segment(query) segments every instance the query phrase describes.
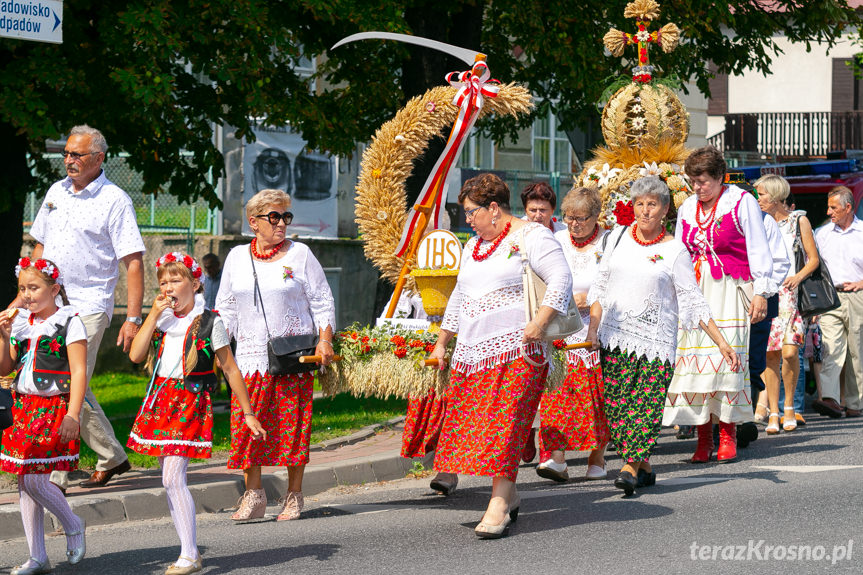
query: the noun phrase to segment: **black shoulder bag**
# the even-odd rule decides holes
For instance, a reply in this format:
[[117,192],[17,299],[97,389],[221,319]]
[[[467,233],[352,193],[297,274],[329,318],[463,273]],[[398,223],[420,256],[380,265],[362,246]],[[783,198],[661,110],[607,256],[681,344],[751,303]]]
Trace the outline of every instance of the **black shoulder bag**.
[[300,363],[298,359],[302,356],[313,355],[319,338],[316,334],[309,334],[289,336],[272,337],[269,330],[253,257],[250,250],[250,255],[255,283],[254,290],[255,304],[260,303],[268,338],[267,346],[269,367],[269,373],[274,376],[301,373],[314,371],[319,368],[318,364],[312,363]]
[[[798,285],[798,308],[803,318],[807,318],[837,309],[841,304],[828,269],[819,253],[819,267]],[[800,234],[799,216],[796,230],[798,243],[795,250],[795,268],[798,273],[806,264],[804,251]]]

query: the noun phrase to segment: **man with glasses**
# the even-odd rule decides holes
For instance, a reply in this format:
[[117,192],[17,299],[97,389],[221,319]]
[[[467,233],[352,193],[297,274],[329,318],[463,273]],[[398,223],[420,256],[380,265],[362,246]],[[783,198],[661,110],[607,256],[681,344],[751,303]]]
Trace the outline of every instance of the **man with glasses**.
[[[119,261],[123,261],[127,270],[127,317],[120,330],[116,344],[126,353],[142,322],[143,274],[143,255],[145,247],[137,225],[133,203],[125,192],[106,178],[102,166],[108,145],[101,132],[84,124],[72,128],[63,152],[67,177],[51,186],[32,225],[31,234],[37,242],[32,254],[34,258],[44,257],[56,263],[62,273],[64,284],[70,303],[83,318],[88,337],[87,360],[87,382],[92,376],[98,350],[114,309],[114,289],[119,276]],[[130,465],[122,445],[117,440],[112,427],[92,392],[88,387],[81,415],[81,437],[98,456],[95,473],[80,485],[86,487],[104,486],[113,476],[129,471]],[[65,491],[68,485],[68,473],[54,471],[50,480]]]

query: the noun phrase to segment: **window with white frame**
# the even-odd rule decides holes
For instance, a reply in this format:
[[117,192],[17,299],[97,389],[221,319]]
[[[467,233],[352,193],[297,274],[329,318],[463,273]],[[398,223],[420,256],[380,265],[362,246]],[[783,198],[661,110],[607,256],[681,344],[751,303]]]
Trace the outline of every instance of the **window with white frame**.
[[474,133],[469,136],[462,149],[458,164],[458,167],[472,169],[490,170],[495,168],[494,155],[494,142],[489,138]]
[[532,132],[532,143],[533,169],[538,172],[572,173],[572,148],[566,133],[560,130],[556,116],[549,110],[545,116],[537,118],[534,122]]

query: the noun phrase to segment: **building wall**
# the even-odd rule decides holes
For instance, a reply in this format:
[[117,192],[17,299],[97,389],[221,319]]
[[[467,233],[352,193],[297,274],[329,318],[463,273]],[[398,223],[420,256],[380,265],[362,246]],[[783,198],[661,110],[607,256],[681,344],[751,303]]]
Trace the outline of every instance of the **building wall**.
[[773,57],[770,75],[764,76],[755,71],[748,71],[741,76],[729,76],[728,81],[728,113],[795,112],[822,112],[831,111],[832,78],[832,58],[850,58],[861,51],[861,47],[852,41],[853,37],[849,35],[828,50],[825,44],[811,44],[811,51],[807,52],[805,44],[791,42],[783,37],[776,37],[775,41],[783,53]]

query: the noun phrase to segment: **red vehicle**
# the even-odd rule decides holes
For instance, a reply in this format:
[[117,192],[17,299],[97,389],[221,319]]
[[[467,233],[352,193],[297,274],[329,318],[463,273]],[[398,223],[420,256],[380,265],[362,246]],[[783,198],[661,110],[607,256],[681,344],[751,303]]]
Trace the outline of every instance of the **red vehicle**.
[[856,159],[843,159],[789,164],[756,166],[740,168],[748,181],[753,182],[762,175],[773,173],[785,177],[789,182],[795,208],[806,211],[813,227],[818,227],[829,221],[827,214],[827,193],[836,186],[845,186],[853,192],[855,215],[863,220],[863,165],[859,168]]

